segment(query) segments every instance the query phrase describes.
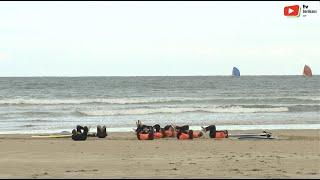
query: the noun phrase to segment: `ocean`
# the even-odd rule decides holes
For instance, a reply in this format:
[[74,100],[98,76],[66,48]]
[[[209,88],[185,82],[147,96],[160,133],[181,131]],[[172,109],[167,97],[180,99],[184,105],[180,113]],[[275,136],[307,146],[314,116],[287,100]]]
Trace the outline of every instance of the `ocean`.
[[308,78],[301,76],[243,76],[239,77],[225,76],[143,76],[139,77],[0,77],[0,134],[23,133],[46,133],[66,131],[70,131],[78,125],[85,125],[90,127],[94,132],[97,125],[107,125],[107,131],[113,132],[130,131],[136,127],[136,121],[140,119],[143,123],[151,125],[158,124],[162,126],[169,124],[178,125],[188,124],[195,129],[200,129],[200,126],[215,124],[218,129],[236,130],[255,129],[320,129],[320,76],[315,76]]

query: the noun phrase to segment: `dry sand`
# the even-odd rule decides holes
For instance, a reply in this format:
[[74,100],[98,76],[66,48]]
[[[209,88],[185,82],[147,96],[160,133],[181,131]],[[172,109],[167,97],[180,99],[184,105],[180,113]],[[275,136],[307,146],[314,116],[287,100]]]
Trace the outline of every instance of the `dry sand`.
[[[272,133],[278,139],[270,140],[241,140],[232,138],[217,140],[209,139],[207,135],[201,138],[192,140],[178,140],[174,138],[145,141],[138,141],[133,133],[109,133],[109,137],[102,139],[92,137],[82,142],[77,142],[67,138],[52,139],[46,138],[31,138],[31,135],[0,135],[0,178],[320,178],[320,130],[277,130]],[[231,134],[245,132],[237,131],[230,131]]]

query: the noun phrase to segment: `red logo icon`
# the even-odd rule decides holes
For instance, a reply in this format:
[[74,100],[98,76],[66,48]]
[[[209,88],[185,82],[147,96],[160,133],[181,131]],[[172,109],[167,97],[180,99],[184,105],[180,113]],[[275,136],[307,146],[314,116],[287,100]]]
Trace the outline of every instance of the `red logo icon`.
[[299,5],[294,5],[292,6],[288,6],[284,7],[284,15],[287,16],[299,16],[300,8],[299,10]]

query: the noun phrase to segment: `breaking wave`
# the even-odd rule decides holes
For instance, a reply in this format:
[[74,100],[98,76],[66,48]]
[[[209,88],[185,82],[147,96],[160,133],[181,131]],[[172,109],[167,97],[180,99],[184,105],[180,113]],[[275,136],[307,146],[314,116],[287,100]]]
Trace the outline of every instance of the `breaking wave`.
[[152,103],[173,102],[180,102],[194,100],[201,100],[201,98],[140,98],[142,99],[134,98],[120,98],[118,99],[12,99],[0,100],[0,104],[9,105],[25,105],[23,104],[30,105],[49,105],[70,104],[85,104],[96,103],[115,104],[137,104]]
[[250,101],[254,102],[264,100],[269,101],[271,100],[275,102],[281,101],[285,101],[301,103],[303,102],[312,103],[320,103],[320,97],[219,97],[215,98],[211,97],[205,98],[200,98],[178,97],[160,97],[158,98],[117,98],[107,99],[103,98],[89,99],[4,99],[0,100],[0,105],[48,105],[71,104],[92,104],[96,103],[109,104],[145,104],[168,103],[181,103],[185,102],[192,103],[198,102],[225,101],[229,102],[233,100],[239,101],[243,100]]
[[126,115],[145,115],[149,114],[168,113],[178,113],[195,112],[216,113],[248,113],[269,112],[285,112],[289,111],[288,107],[284,107],[262,108],[249,108],[238,106],[234,106],[230,107],[218,107],[196,108],[166,108],[148,109],[144,108],[138,109],[129,109],[107,110],[96,110],[78,111],[81,115],[88,116],[107,116]]

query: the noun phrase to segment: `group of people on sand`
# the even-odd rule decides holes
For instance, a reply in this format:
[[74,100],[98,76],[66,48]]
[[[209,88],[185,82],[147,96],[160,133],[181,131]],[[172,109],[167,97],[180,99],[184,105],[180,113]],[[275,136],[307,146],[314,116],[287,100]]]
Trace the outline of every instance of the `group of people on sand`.
[[209,131],[209,137],[212,138],[227,138],[228,136],[228,132],[227,130],[221,131],[217,131],[215,125],[211,125],[206,127],[202,127],[202,130],[203,131],[197,131],[189,129],[189,125],[179,126],[167,125],[163,128],[161,128],[159,124],[158,124],[151,126],[143,124],[139,119],[136,124],[137,125],[137,129],[135,131],[136,135],[139,140],[150,140],[169,137],[175,137],[182,140],[185,139],[190,139],[202,137],[204,135],[203,130],[205,133]]
[[[158,123],[152,126],[143,124],[139,119],[136,123],[137,127],[135,130],[136,135],[139,140],[150,140],[162,138],[173,138],[175,137],[180,140],[198,138],[204,136],[204,132],[205,133],[209,131],[209,138],[228,138],[228,130],[221,131],[217,131],[215,125],[211,125],[206,127],[202,127],[202,131],[190,130],[188,125],[179,126],[167,125],[162,128]],[[106,126],[102,126],[98,125],[97,128],[97,133],[89,133],[89,129],[87,126],[83,126],[78,125],[76,128],[72,130],[72,139],[76,141],[82,141],[86,140],[88,136],[101,138],[105,138],[108,135],[106,131]]]

